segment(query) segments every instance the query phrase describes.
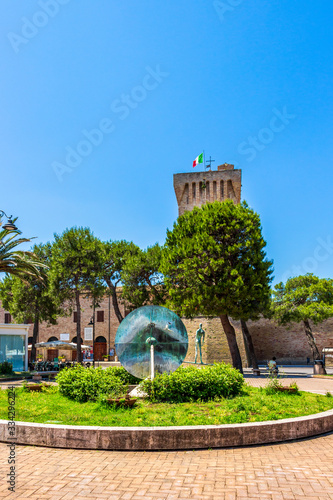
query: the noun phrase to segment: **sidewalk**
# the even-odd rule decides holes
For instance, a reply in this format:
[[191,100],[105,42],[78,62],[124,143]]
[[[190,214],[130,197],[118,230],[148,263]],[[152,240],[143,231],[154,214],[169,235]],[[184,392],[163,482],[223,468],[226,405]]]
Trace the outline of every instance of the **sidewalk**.
[[[279,378],[282,384],[286,386],[294,382],[296,382],[300,390],[324,395],[329,391],[333,396],[333,377],[321,378],[312,377],[313,369],[310,373],[306,368],[300,369],[300,367],[290,367],[290,369],[285,371],[279,366]],[[254,387],[265,387],[269,381],[269,377],[268,372],[260,369],[261,373],[260,377],[252,374],[252,369],[244,369],[244,376],[246,383]],[[330,373],[332,373],[332,369],[326,370]]]

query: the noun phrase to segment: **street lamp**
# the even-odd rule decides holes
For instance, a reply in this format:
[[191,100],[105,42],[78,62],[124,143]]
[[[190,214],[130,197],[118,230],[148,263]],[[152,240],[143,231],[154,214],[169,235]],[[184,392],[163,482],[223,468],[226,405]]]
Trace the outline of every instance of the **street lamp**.
[[95,309],[94,307],[94,312],[92,317],[91,318],[89,324],[88,322],[88,326],[92,326],[93,328],[93,367],[95,367]]
[[10,231],[17,231],[18,229],[15,225],[12,220],[12,216],[8,217],[6,213],[4,211],[0,210],[0,227],[1,225],[1,219],[4,215],[8,220],[6,224],[4,224],[3,229]]

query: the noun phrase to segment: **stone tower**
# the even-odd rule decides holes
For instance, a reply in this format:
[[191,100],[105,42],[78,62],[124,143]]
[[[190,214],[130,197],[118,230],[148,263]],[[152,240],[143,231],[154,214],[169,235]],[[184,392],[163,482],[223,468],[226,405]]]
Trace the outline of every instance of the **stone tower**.
[[174,188],[177,200],[179,215],[182,215],[185,211],[192,210],[195,206],[199,207],[208,202],[212,202],[216,200],[223,201],[227,199],[231,199],[236,203],[240,203],[241,199],[241,169],[234,169],[234,165],[228,164],[218,165],[218,171],[213,171],[197,172],[174,174]]

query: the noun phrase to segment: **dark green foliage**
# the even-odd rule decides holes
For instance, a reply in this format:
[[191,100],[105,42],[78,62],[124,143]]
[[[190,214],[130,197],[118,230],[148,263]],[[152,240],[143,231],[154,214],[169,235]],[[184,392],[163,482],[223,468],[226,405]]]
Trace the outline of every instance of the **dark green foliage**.
[[126,395],[128,383],[121,379],[123,375],[117,376],[110,370],[104,370],[100,367],[96,368],[91,367],[87,368],[77,365],[76,367],[63,369],[57,376],[57,380],[59,388],[59,392],[70,399],[80,402],[95,401],[102,395],[108,395],[115,397]]
[[226,398],[233,397],[239,394],[244,384],[244,378],[238,371],[227,364],[223,363],[205,367],[200,369],[192,366],[178,368],[175,372],[171,373],[158,374],[153,380],[147,379],[141,382],[140,387],[147,395],[149,400],[153,402],[171,402],[176,403],[194,401],[208,401],[217,398]]
[[162,248],[156,243],[153,247],[149,247],[145,250],[141,250],[128,256],[125,263],[122,274],[123,290],[123,297],[130,305],[132,310],[133,309],[147,305],[163,305],[165,302],[165,296],[164,277],[159,271],[162,255]]
[[103,263],[102,268],[102,276],[109,290],[112,300],[113,307],[119,323],[124,319],[119,307],[119,301],[117,293],[117,288],[123,280],[123,272],[126,262],[133,256],[135,256],[142,251],[132,242],[128,242],[124,240],[116,241],[100,242],[100,252],[102,256]]
[[131,374],[121,366],[114,366],[116,367],[111,367],[106,369],[105,371],[112,376],[116,377],[120,380],[125,384],[135,385],[140,383],[142,381]]
[[82,295],[91,296],[96,305],[105,292],[103,285],[101,276],[103,263],[103,255],[99,240],[92,233],[89,228],[73,227],[64,231],[62,235],[55,234],[55,240],[52,246],[52,254],[49,275],[51,292],[56,296],[61,297],[61,301],[66,304],[68,313],[71,313],[75,306],[77,314],[77,322],[76,326],[77,340],[77,358],[80,363],[82,361],[81,338],[82,334],[81,329],[81,304],[80,300]]
[[187,317],[194,317],[200,313],[209,316],[219,316],[225,314],[235,319],[254,319],[268,307],[270,300],[270,285],[272,270],[272,262],[266,259],[265,248],[266,244],[262,236],[259,215],[249,208],[245,202],[237,205],[230,200],[223,202],[206,203],[202,208],[195,208],[179,217],[172,230],[168,232],[160,270],[165,275],[165,284],[170,297],[169,304],[175,311]]
[[168,231],[160,268],[164,276],[164,284],[168,295],[167,306],[181,315],[192,318],[200,314],[206,316],[219,316],[227,339],[234,367],[242,371],[242,364],[234,329],[228,317],[241,320],[256,319],[268,309],[270,302],[270,286],[272,270],[272,262],[267,260],[265,250],[266,243],[262,236],[259,216],[244,203],[235,205],[230,199],[222,203],[218,202],[204,204],[201,208],[195,208],[179,217],[172,231]]
[[309,274],[288,279],[286,284],[280,283],[275,286],[271,308],[271,314],[278,323],[284,325],[294,322],[303,322],[305,333],[307,337],[309,345],[312,351],[314,359],[320,359],[321,355],[315,342],[309,320],[317,324],[333,316],[333,279],[321,279],[310,273]]
[[273,292],[273,303],[272,303],[274,318],[281,324],[285,325],[291,322],[298,322],[306,320],[311,320],[317,324],[333,316],[333,279],[321,279],[309,273],[308,274],[288,279],[285,284],[281,283],[277,284]]
[[3,361],[5,362],[0,363],[0,374],[7,374],[9,375],[14,373],[13,371],[13,367],[11,363],[7,361]]

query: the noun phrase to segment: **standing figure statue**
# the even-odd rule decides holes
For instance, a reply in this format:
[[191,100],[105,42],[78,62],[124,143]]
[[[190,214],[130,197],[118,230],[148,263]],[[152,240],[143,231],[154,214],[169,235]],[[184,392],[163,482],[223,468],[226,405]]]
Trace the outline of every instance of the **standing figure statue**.
[[199,350],[200,356],[200,360],[201,364],[203,364],[202,357],[202,353],[201,346],[204,342],[205,338],[205,332],[202,327],[202,323],[199,324],[199,328],[196,332],[196,338],[195,343],[196,341],[195,348],[195,363],[197,363],[198,350]]

